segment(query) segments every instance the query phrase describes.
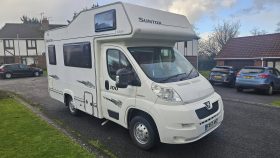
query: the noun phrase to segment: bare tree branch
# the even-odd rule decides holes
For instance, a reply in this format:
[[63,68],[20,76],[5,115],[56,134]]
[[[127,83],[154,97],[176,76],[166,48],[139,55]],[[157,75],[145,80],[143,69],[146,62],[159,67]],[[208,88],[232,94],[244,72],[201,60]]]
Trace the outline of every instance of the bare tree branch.
[[256,27],[254,28],[250,31],[251,34],[255,36],[260,35],[264,35],[268,33],[264,30],[260,30],[260,29]]
[[209,34],[208,39],[204,40],[201,40],[199,43],[199,51],[200,55],[206,55],[211,56],[213,57],[217,55],[229,40],[233,38],[238,36],[238,32],[240,27],[240,23],[239,21],[235,22],[230,22],[225,21],[221,24],[218,24],[218,25],[214,27],[214,31],[210,36]]
[[277,30],[276,28],[275,32],[279,32],[280,34],[280,22],[278,22],[277,26]]

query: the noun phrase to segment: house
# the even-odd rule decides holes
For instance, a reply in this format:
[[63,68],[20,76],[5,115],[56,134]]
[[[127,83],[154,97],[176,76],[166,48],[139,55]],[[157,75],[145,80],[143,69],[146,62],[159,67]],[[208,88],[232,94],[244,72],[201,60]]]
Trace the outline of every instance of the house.
[[198,64],[197,66],[198,60],[198,38],[196,39],[194,39],[190,41],[182,42],[177,42],[175,45],[175,49],[176,49],[185,56],[186,60],[187,58],[188,60],[193,66],[197,68]]
[[234,38],[229,41],[228,42],[215,59],[217,61],[217,65],[221,66],[223,65],[227,65],[234,66],[240,68],[241,68],[245,66],[265,66],[274,67],[280,70],[280,33],[276,33],[274,34],[261,35],[255,36],[251,36]]
[[50,22],[46,19],[43,19],[41,24],[35,24],[13,23],[8,23],[4,25],[4,26],[0,31],[0,64],[16,63],[20,63],[37,66],[42,68],[46,68],[45,53],[44,31],[55,28],[65,26],[63,25],[53,25],[48,23]]

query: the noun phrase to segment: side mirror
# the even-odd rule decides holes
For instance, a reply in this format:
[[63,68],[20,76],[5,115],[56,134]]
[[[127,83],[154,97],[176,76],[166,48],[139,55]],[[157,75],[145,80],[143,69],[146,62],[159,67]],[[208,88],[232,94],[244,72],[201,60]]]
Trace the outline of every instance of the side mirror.
[[121,88],[127,88],[129,84],[133,81],[133,78],[134,76],[132,71],[124,68],[119,70],[118,70],[116,74],[116,87]]

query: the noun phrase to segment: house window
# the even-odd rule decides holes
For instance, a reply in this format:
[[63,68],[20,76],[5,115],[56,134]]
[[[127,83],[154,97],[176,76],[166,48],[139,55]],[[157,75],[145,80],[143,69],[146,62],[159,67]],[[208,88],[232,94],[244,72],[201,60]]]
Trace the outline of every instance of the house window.
[[36,49],[36,40],[29,40],[25,41],[27,42],[27,48],[30,49]]
[[14,41],[12,40],[4,40],[4,42],[5,48],[12,49],[14,48]]
[[110,11],[103,12],[95,15],[95,32],[101,32],[105,31],[114,30],[116,29],[116,11],[114,10],[108,10]]
[[36,64],[35,61],[34,57],[22,57],[21,62],[22,60],[22,64],[27,65],[32,65]]
[[53,45],[49,46],[48,45],[48,50],[49,64],[52,65],[56,65],[57,64],[56,57],[56,53],[55,46]]
[[91,50],[91,48],[90,43],[77,43],[73,44],[67,44],[63,46],[64,61],[64,65],[66,66],[73,67],[88,68],[92,68]]

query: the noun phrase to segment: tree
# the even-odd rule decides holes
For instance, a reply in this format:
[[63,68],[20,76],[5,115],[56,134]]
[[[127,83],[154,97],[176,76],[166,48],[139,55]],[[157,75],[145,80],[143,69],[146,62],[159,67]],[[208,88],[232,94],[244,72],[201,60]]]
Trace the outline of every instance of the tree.
[[[222,24],[218,24],[214,29],[214,33],[212,39],[213,40],[218,43],[218,51],[220,51],[226,44],[229,40],[233,38],[238,36],[240,26],[241,26],[239,21],[235,22],[224,21]],[[218,52],[215,53],[218,54]]]
[[209,35],[207,39],[201,39],[199,42],[199,69],[208,70],[212,68],[216,63],[214,59],[230,39],[231,39],[238,36],[238,30],[239,32],[240,25],[239,21],[235,22],[225,21],[221,24],[217,24],[219,25],[214,26],[214,31],[213,33]]
[[280,34],[280,22],[278,22],[277,25],[277,30],[276,28],[275,32],[279,32]]
[[[72,20],[67,20],[68,24],[72,22],[81,12],[89,10],[88,8],[86,8],[82,9],[82,10],[78,12],[74,12],[73,15]],[[99,4],[94,2],[90,9],[97,8],[99,7]]]
[[25,15],[24,15],[19,19],[23,22],[21,23],[28,24],[39,24],[42,22],[37,18],[33,17],[31,18]]
[[260,35],[264,35],[268,33],[264,30],[260,30],[260,29],[256,27],[254,28],[250,31],[251,34],[255,36]]
[[200,54],[205,54],[212,57],[213,58],[217,55],[230,39],[231,39],[238,36],[240,26],[241,26],[239,21],[235,22],[225,21],[222,22],[224,23],[218,25],[214,27],[214,31],[210,36],[209,34],[208,39],[202,40],[199,43],[199,49]]

